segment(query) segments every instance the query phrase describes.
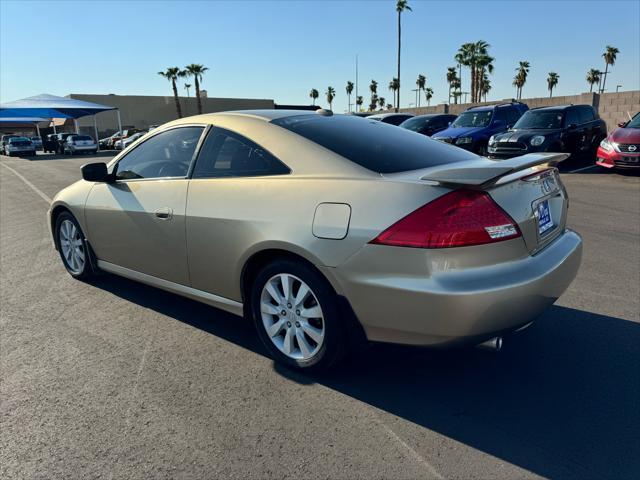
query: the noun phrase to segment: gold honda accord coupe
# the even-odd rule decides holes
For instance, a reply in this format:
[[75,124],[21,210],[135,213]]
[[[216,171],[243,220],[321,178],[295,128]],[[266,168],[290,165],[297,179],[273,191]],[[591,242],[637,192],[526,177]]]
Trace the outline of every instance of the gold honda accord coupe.
[[206,114],[170,122],[136,141],[108,163],[91,163],[82,167],[82,179],[56,194],[48,214],[55,245],[69,274],[83,280],[103,271],[120,275],[251,318],[262,341],[275,360],[299,369],[318,370],[333,366],[361,340],[427,346],[481,344],[528,325],[563,293],[575,276],[581,262],[582,242],[580,236],[566,227],[568,198],[555,166],[566,154],[531,154],[497,162],[398,127],[350,115],[335,115],[330,111],[257,110]]

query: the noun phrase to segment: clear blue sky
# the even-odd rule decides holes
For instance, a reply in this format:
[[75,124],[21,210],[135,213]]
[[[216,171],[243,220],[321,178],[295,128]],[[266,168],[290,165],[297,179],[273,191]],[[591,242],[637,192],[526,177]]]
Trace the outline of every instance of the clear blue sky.
[[[357,52],[360,60],[360,93],[367,97],[369,80],[378,80],[382,97],[393,98],[386,87],[396,70],[396,24],[395,1],[200,1],[54,2],[0,0],[0,100],[4,102],[37,94],[97,93],[171,95],[170,84],[155,73],[167,67],[199,62],[209,67],[203,86],[210,96],[272,98],[279,103],[309,103],[308,90],[316,87],[323,95],[330,84],[338,91],[333,109],[346,110],[345,81],[354,79],[354,59]],[[607,80],[608,90],[621,83],[624,90],[640,90],[640,1],[566,1],[431,2],[410,0],[413,11],[403,15],[402,106],[415,101],[415,79],[420,72],[427,76],[427,84],[435,90],[434,102],[439,103],[447,98],[446,67],[454,65],[453,56],[461,43],[483,39],[491,44],[490,53],[496,58],[490,100],[514,96],[512,81],[518,60],[528,60],[533,66],[523,96],[546,96],[546,75],[553,70],[561,76],[555,94],[560,95],[589,91],[585,78],[588,68],[604,68],[601,54],[608,43],[620,49],[618,60]],[[463,72],[463,88],[468,91],[468,73]]]

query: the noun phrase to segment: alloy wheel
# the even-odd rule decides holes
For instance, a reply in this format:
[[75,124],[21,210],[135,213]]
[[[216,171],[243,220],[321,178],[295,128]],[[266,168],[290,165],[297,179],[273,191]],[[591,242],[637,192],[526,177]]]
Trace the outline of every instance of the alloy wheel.
[[59,232],[59,237],[60,247],[67,267],[73,274],[79,274],[83,272],[85,264],[85,255],[84,244],[79,230],[73,222],[65,219],[60,225]]
[[325,336],[325,324],[322,309],[315,294],[306,283],[294,275],[283,273],[271,277],[263,287],[260,298],[260,309],[263,325],[267,334],[271,341],[283,354],[292,359],[299,360],[307,360],[316,355],[323,345]]

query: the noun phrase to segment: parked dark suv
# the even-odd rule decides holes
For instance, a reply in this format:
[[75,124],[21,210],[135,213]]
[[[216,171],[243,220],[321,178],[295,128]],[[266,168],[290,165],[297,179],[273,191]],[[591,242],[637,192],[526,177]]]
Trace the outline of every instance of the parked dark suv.
[[503,104],[482,106],[469,108],[464,112],[446,129],[433,135],[434,139],[455,145],[481,155],[486,155],[489,138],[495,134],[507,131],[509,127],[513,126],[528,108],[526,104],[517,102]]
[[588,105],[565,105],[532,109],[525,113],[509,131],[492,136],[489,142],[489,156],[497,158],[508,158],[534,152],[563,152],[578,156],[587,154],[594,155],[598,146],[602,139],[606,138],[606,125],[599,117],[594,108]]
[[67,132],[69,133],[57,133],[54,137],[54,141],[56,142],[55,147],[55,153],[61,154],[61,155],[65,153],[65,149],[64,145],[68,136],[76,134],[72,132]]

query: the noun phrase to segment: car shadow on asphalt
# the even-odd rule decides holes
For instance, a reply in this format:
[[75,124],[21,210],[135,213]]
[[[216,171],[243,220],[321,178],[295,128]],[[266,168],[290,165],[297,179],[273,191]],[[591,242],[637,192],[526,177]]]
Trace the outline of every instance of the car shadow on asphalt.
[[[375,345],[329,373],[312,376],[295,372],[274,364],[275,371],[292,381],[304,384],[320,384],[412,423],[436,432],[539,475],[552,478],[640,478],[640,324],[612,317],[554,305],[530,327],[507,338],[500,354],[473,349],[441,351],[386,345]],[[267,355],[255,333],[251,323],[208,306],[112,275],[104,275],[93,283],[97,287],[262,355]]]

